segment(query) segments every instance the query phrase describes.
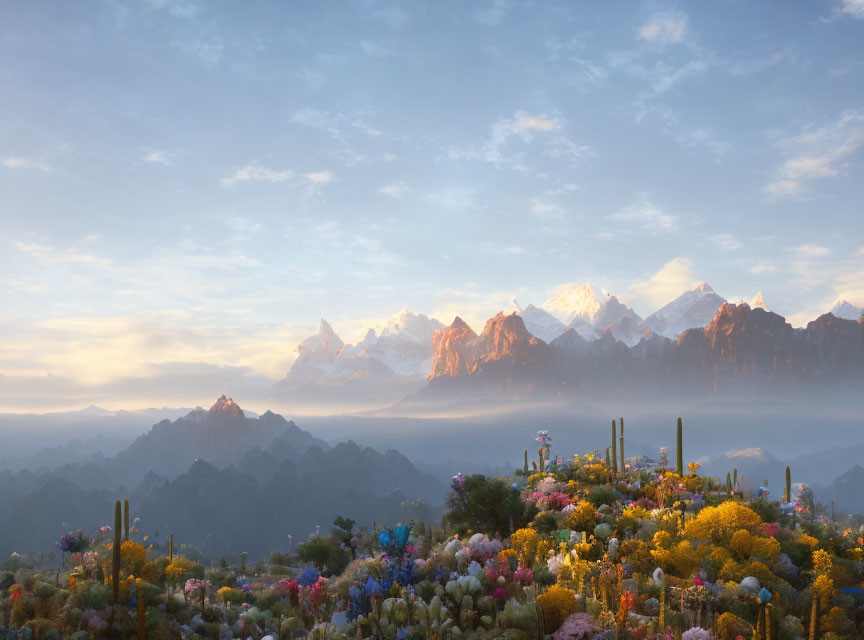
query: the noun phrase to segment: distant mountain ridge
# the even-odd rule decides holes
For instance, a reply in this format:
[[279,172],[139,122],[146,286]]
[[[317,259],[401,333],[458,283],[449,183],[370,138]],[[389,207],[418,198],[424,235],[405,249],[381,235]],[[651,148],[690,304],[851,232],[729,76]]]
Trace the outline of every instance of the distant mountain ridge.
[[686,330],[674,341],[647,330],[632,348],[617,338],[609,327],[598,340],[588,341],[571,328],[548,344],[530,334],[520,316],[499,314],[488,321],[483,333],[479,337],[459,318],[450,327],[435,333],[435,354],[427,388],[419,394],[425,397],[457,392],[515,394],[519,397],[571,397],[589,394],[613,395],[623,393],[629,398],[669,396],[673,394],[695,397],[755,398],[822,391],[854,393],[864,381],[864,324],[825,314],[802,329],[793,329],[780,315],[744,304],[723,303],[706,327]]
[[[117,455],[40,470],[1,471],[0,514],[5,526],[0,531],[0,557],[16,551],[36,551],[50,546],[57,539],[57,522],[64,522],[63,527],[93,529],[107,523],[117,495],[130,499],[134,517],[140,517],[142,530],[155,535],[169,521],[177,539],[192,544],[213,555],[244,548],[254,556],[274,549],[285,549],[290,535],[305,537],[317,524],[326,528],[339,513],[368,525],[375,519],[394,521],[436,517],[447,490],[445,484],[429,474],[421,472],[405,456],[391,449],[383,453],[351,441],[331,446],[272,411],[251,419],[233,399],[223,395],[207,410],[200,407],[173,421],[162,420]],[[267,524],[250,528],[249,523]]]

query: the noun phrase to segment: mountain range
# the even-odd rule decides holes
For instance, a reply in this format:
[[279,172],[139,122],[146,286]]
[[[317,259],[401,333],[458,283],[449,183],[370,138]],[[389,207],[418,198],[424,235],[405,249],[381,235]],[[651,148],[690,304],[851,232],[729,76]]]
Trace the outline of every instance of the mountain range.
[[177,541],[196,546],[210,556],[245,549],[253,556],[288,547],[289,535],[303,538],[318,525],[327,530],[334,517],[341,514],[365,525],[377,520],[429,519],[435,517],[446,492],[446,485],[436,477],[418,470],[405,456],[392,449],[382,453],[349,440],[332,446],[270,411],[250,419],[232,399],[222,395],[208,411],[199,407],[174,421],[162,420],[115,456],[94,455],[85,460],[38,471],[0,471],[4,491],[0,495],[0,513],[5,526],[0,531],[0,556],[50,547],[60,534],[71,529],[95,529],[109,521],[115,498],[129,499],[133,517],[140,517],[142,531],[153,536],[168,534],[164,523],[169,523]]
[[[833,357],[827,352],[805,355],[797,352],[801,341],[819,341],[821,332],[831,331],[823,315],[814,328],[794,329],[770,310],[760,290],[753,299],[730,305],[705,282],[684,293],[644,319],[610,293],[588,283],[559,288],[542,306],[521,306],[515,298],[508,309],[489,321],[480,336],[459,317],[447,328],[435,319],[403,309],[380,330],[370,329],[357,345],[345,344],[324,319],[317,332],[298,345],[298,356],[286,378],[274,386],[271,397],[284,401],[387,405],[417,394],[429,399],[427,388],[443,377],[473,376],[472,382],[483,378],[489,383],[497,374],[510,379],[506,387],[512,390],[519,379],[540,395],[572,395],[572,389],[588,390],[601,379],[607,391],[641,387],[634,368],[655,388],[658,378],[644,370],[659,366],[662,380],[694,386],[690,374],[702,381],[695,386],[704,387],[705,378],[716,378],[717,389],[724,391],[724,378],[745,367],[751,380],[757,360],[759,372],[766,372],[768,354],[752,332],[771,333],[778,361],[770,366],[772,381],[787,374],[803,379],[795,366],[820,365],[811,358]],[[736,365],[730,368],[728,351],[711,355],[705,340],[713,344],[723,331],[733,332]],[[839,301],[830,312],[835,319],[857,321],[863,312],[846,301]],[[589,365],[593,371],[593,385],[585,378]],[[497,381],[479,386],[502,389]],[[712,332],[704,333],[714,321],[718,324]],[[522,324],[502,318],[518,317]]]
[[423,400],[461,395],[488,395],[527,399],[562,398],[622,398],[662,402],[669,399],[707,400],[713,398],[754,401],[780,397],[798,401],[818,394],[825,400],[840,396],[859,401],[864,375],[864,326],[860,317],[856,322],[825,314],[802,329],[794,329],[779,315],[745,304],[724,303],[704,328],[688,329],[672,340],[647,329],[636,344],[630,347],[607,328],[598,340],[589,341],[571,327],[548,344],[532,335],[519,315],[500,313],[488,321],[481,335],[476,334],[459,318],[433,337],[435,352],[428,385],[416,395]]

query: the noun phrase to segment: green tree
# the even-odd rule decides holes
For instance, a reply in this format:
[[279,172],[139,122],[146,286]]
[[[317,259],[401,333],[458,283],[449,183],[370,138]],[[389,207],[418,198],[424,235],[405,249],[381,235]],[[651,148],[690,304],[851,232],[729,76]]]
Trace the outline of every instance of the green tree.
[[498,534],[505,536],[527,525],[537,513],[537,507],[522,500],[518,489],[499,478],[492,479],[480,474],[465,477],[463,483],[454,486],[448,497],[448,510],[443,519],[444,523],[461,534],[469,532],[482,532],[491,535]]

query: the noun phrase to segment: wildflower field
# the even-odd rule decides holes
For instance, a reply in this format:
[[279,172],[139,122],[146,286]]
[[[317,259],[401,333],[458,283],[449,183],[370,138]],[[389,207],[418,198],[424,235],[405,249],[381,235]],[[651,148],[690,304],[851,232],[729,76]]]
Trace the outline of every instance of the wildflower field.
[[192,547],[169,540],[156,545],[130,515],[130,504],[117,502],[113,523],[93,532],[69,532],[45,555],[8,557],[0,574],[0,638],[27,640],[136,638],[185,638],[290,640],[298,637],[451,640],[461,638],[646,640],[774,640],[859,638],[864,627],[864,537],[849,521],[818,516],[811,498],[793,496],[790,470],[781,499],[774,502],[764,489],[751,496],[738,490],[736,469],[721,479],[700,476],[698,463],[684,464],[679,421],[676,463],[624,457],[623,421],[606,452],[552,455],[551,435],[542,430],[536,437],[539,447],[511,477],[454,476],[443,521],[357,527],[349,518],[337,517],[329,534],[319,532],[286,552],[249,562],[241,549],[236,560],[206,560]]

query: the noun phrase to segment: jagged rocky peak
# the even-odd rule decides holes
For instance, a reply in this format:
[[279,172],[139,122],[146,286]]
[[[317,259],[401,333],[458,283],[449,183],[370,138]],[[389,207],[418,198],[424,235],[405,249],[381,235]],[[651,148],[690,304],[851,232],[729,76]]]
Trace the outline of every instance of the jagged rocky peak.
[[219,397],[215,403],[210,409],[208,413],[209,416],[224,416],[229,415],[233,417],[245,417],[245,414],[238,404],[231,398],[223,394],[223,395]]
[[642,329],[649,329],[660,335],[674,339],[687,330],[705,327],[715,316],[726,300],[718,295],[709,284],[703,282],[692,289],[684,292],[676,298],[646,318],[642,324]]

